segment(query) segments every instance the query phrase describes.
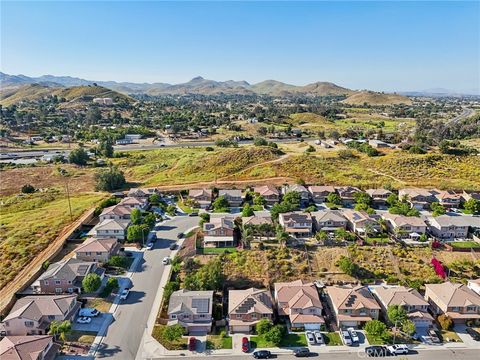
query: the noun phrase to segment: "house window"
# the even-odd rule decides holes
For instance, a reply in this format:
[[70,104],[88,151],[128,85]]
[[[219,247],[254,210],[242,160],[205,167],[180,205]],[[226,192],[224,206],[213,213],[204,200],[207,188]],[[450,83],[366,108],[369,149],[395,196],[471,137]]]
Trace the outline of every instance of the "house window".
[[243,318],[242,317],[242,315],[240,314],[236,314],[236,318],[239,319]]
[[62,292],[62,288],[55,288],[55,292],[57,293],[61,293]]
[[467,310],[468,312],[472,312],[476,311],[476,307],[474,306],[467,306]]
[[59,280],[55,280],[55,285],[60,285],[61,283],[61,281]]
[[34,326],[34,322],[32,321],[25,321],[25,326],[28,327],[32,327]]
[[252,319],[256,319],[257,317],[257,315],[258,314],[254,313],[251,315]]
[[68,284],[72,284],[72,281],[68,281]]
[[172,314],[171,317],[171,319],[177,319],[177,315],[176,314]]
[[269,318],[269,314],[262,314],[262,318]]
[[48,315],[48,320],[55,320],[55,316],[53,315]]
[[204,314],[200,314],[199,317],[200,318],[205,318],[205,315]]
[[44,285],[49,285],[49,281],[47,280],[45,280],[44,283]]
[[97,255],[101,255],[103,253],[99,252],[96,252]]

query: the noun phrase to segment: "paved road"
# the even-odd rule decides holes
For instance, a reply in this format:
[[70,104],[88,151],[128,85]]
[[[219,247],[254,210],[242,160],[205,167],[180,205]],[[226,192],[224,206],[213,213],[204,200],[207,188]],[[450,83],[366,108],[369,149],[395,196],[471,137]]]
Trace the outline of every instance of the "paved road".
[[[478,360],[479,354],[479,350],[420,350],[418,353],[405,356],[391,357],[405,360],[450,360],[454,359],[463,360]],[[330,353],[322,353],[310,358],[313,359],[344,360],[357,360],[366,358],[364,352],[354,353],[342,353],[340,352],[334,353],[328,352]],[[214,356],[215,359],[236,360],[249,359],[254,357],[247,357],[244,355],[230,355],[226,356]],[[290,355],[285,355],[281,354],[276,357],[281,360],[301,359]],[[199,359],[198,356],[194,357],[181,356],[180,359],[189,360]],[[199,358],[205,357],[204,355]]]
[[469,117],[474,115],[475,111],[473,109],[467,108],[463,108],[463,109],[462,113],[449,120],[448,123],[455,123],[461,120]]
[[148,317],[151,311],[157,311],[151,308],[165,267],[162,263],[162,259],[170,254],[169,246],[171,242],[177,240],[177,234],[198,225],[199,217],[180,216],[164,223],[157,233],[158,239],[153,250],[144,252],[144,255],[132,277],[133,286],[127,300],[120,303],[117,310],[114,314],[114,320],[108,329],[102,344],[96,354],[96,358],[109,358],[131,360],[135,358],[143,335],[145,330]]

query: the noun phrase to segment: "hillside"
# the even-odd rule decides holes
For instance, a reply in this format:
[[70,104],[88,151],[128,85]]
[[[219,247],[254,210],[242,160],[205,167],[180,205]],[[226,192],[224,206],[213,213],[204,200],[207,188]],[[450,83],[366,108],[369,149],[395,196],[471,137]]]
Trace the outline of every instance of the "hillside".
[[299,88],[299,92],[319,96],[336,96],[347,95],[355,93],[354,91],[346,88],[341,87],[333,83],[329,82],[316,82]]
[[63,97],[69,101],[77,99],[82,99],[98,97],[108,97],[114,99],[131,99],[130,97],[107,88],[100,86],[75,86],[71,87],[57,90],[52,93],[52,95],[56,95],[59,97]]
[[4,106],[8,106],[17,103],[21,101],[28,101],[37,100],[42,98],[51,94],[58,89],[45,86],[38,84],[24,84],[26,85],[14,86],[10,86],[2,87],[0,94],[0,104]]
[[282,96],[289,95],[297,91],[298,87],[293,85],[287,84],[279,81],[273,80],[266,80],[259,83],[255,84],[250,87],[251,90],[258,94],[267,95],[278,96]]
[[347,99],[343,100],[344,103],[352,105],[362,105],[366,103],[370,105],[395,105],[402,104],[411,105],[412,101],[408,97],[400,95],[394,94],[387,94],[368,91],[362,91],[350,95]]

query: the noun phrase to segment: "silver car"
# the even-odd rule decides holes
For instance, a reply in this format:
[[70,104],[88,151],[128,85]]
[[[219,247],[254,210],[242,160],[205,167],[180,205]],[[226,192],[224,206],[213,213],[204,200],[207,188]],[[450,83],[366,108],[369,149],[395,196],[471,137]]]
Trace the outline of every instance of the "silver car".
[[306,331],[305,333],[307,340],[310,345],[314,345],[315,343],[315,338],[313,333],[309,331]]
[[324,341],[323,336],[321,332],[317,330],[318,331],[314,331],[314,335],[316,343],[319,344],[324,344]]

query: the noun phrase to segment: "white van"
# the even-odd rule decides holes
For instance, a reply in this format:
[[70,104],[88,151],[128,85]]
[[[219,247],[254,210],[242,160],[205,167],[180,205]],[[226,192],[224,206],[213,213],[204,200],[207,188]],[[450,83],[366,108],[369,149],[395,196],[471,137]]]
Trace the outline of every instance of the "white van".
[[80,308],[79,315],[81,317],[95,317],[99,315],[100,313],[97,309],[91,308],[82,308],[81,310]]

